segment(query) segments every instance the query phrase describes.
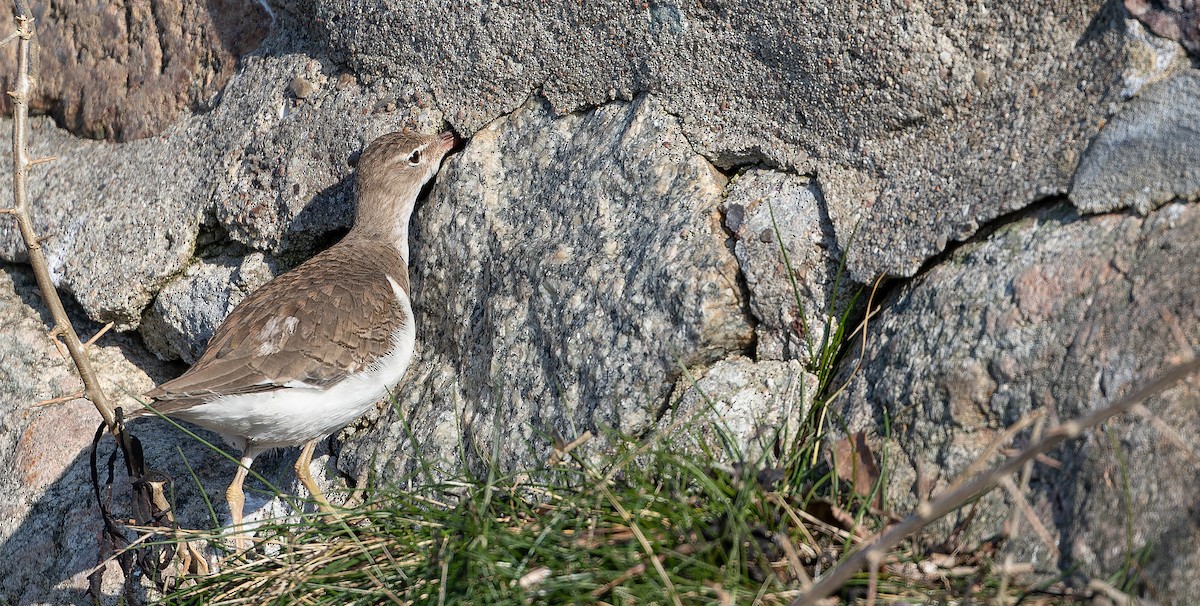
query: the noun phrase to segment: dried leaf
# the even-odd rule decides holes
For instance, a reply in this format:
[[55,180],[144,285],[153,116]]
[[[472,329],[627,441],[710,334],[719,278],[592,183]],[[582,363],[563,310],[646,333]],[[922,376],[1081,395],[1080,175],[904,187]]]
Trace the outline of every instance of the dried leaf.
[[[841,439],[834,443],[832,455],[833,459],[832,464],[839,479],[851,484],[855,493],[865,498],[870,497],[881,475],[880,469],[875,456],[867,443],[864,432],[860,431],[851,436]],[[877,494],[872,506],[882,508],[881,494]]]

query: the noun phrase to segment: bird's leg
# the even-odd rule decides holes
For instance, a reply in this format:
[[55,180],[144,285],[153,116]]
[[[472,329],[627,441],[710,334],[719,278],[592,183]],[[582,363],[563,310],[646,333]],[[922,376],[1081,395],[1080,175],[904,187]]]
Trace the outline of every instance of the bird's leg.
[[252,546],[243,528],[244,495],[243,484],[254,457],[243,455],[233,481],[227,489],[226,496],[231,515],[234,547],[238,551],[243,551],[248,549]]
[[298,477],[322,511],[331,514],[336,513],[311,475],[310,468],[312,456],[319,440],[315,439],[305,443],[295,464],[295,470]]

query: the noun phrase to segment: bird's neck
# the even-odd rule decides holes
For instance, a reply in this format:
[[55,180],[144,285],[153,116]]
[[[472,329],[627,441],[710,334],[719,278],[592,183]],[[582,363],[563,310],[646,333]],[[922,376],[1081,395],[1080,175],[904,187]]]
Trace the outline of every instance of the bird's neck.
[[416,198],[419,192],[398,191],[394,188],[362,187],[359,192],[355,223],[349,235],[390,244],[399,252],[407,266],[409,260],[409,231],[411,218]]

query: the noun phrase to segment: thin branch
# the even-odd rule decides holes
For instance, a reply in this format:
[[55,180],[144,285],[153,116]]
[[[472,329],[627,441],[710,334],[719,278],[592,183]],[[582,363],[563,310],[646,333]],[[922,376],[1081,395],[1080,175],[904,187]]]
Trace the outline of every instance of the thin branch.
[[110,322],[104,326],[85,343],[84,342],[85,347],[89,347],[95,344],[96,341],[114,327],[114,323]]
[[878,537],[864,548],[852,555],[821,578],[806,592],[795,599],[790,606],[811,605],[839,590],[849,578],[876,558],[880,558],[907,537],[929,524],[996,486],[1000,479],[1017,472],[1025,463],[1094,427],[1117,415],[1128,411],[1141,402],[1175,385],[1200,369],[1200,357],[1193,356],[1191,360],[1172,367],[1155,379],[1108,405],[1076,419],[1062,423],[1048,430],[1042,439],[1029,445],[1021,453],[973,480],[940,496],[932,502],[921,503],[913,514]]
[[27,180],[29,167],[37,161],[30,161],[27,146],[28,118],[28,105],[33,85],[32,77],[31,50],[35,33],[34,22],[26,2],[17,0],[15,4],[18,43],[17,70],[14,89],[8,92],[13,102],[13,126],[12,147],[14,203],[10,213],[15,216],[41,294],[54,322],[53,334],[61,336],[84,384],[84,396],[96,407],[111,432],[117,432],[116,416],[110,401],[100,386],[98,378],[87,356],[85,347],[74,330],[52,281],[46,260],[29,211]]
[[30,406],[34,407],[44,407],[67,402],[84,397],[84,393],[81,391],[66,395],[43,400],[35,403]]

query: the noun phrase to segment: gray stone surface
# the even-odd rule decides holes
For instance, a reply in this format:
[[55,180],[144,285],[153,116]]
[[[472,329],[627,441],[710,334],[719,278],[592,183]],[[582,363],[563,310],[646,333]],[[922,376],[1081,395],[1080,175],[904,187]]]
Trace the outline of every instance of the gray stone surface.
[[908,276],[949,241],[968,237],[978,225],[1046,194],[1065,191],[1079,157],[1119,96],[1133,43],[1126,35],[1125,10],[1110,2],[977,2],[936,0],[903,4],[854,2],[829,5],[738,0],[694,3],[602,1],[569,6],[534,2],[438,4],[329,0],[302,4],[315,12],[313,32],[326,38],[332,58],[356,72],[402,75],[414,67],[429,80],[439,106],[451,124],[467,134],[522,104],[529,94],[539,90],[561,114],[650,91],[662,99],[664,111],[680,117],[686,136],[696,149],[719,164],[764,162],[819,176],[842,244],[860,221],[859,245],[849,251],[850,268],[865,283],[880,271]]
[[[27,269],[0,264],[0,349],[0,465],[11,472],[0,475],[0,599],[10,603],[84,603],[83,592],[87,587],[86,571],[98,563],[98,535],[102,522],[95,508],[87,473],[86,451],[100,418],[88,402],[80,399],[47,407],[32,406],[39,401],[79,391],[82,387],[69,362],[60,355],[46,335],[44,308],[29,305],[37,300],[35,283]],[[149,376],[125,359],[122,349],[129,339],[105,337],[92,356],[107,391],[119,398],[125,392],[139,392],[153,385]],[[99,327],[83,322],[79,327],[86,337]],[[120,587],[107,587],[110,594]]]
[[1092,143],[1080,164],[1073,181],[1070,196],[1076,207],[1085,212],[1105,212],[1130,207],[1143,214],[1175,198],[1194,199],[1200,196],[1200,70],[1188,70],[1166,81],[1143,89],[1137,97],[1124,104],[1121,110],[1104,128]]
[[[382,481],[404,481],[422,456],[437,466],[479,463],[496,455],[505,469],[542,461],[551,442],[599,429],[591,453],[604,446],[608,430],[636,435],[657,428],[677,386],[680,364],[710,371],[701,381],[730,397],[729,419],[746,429],[788,416],[764,395],[806,355],[776,242],[764,239],[768,199],[784,217],[780,235],[795,263],[807,322],[841,306],[829,294],[831,271],[843,253],[855,278],[907,274],[987,221],[1066,190],[1091,140],[1097,150],[1142,113],[1117,111],[1126,97],[1134,108],[1160,98],[1176,120],[1193,99],[1156,97],[1187,61],[1177,45],[1149,35],[1114,3],[918,1],[903,5],[852,3],[818,6],[727,0],[682,4],[407,3],[278,0],[271,34],[242,61],[208,112],[186,115],[155,137],[117,145],[78,140],[43,119],[35,121],[34,154],[61,157],[34,170],[34,208],[57,279],[90,318],[136,328],[165,357],[193,358],[217,321],[247,289],[331,242],[349,223],[353,155],[378,134],[408,123],[430,132],[448,122],[470,141],[447,165],[416,217],[412,246],[420,353],[393,406],[346,431],[336,465],[354,478],[376,469]],[[878,345],[850,393],[853,422],[871,426],[875,407],[895,406],[899,492],[943,483],[1004,425],[1037,403],[1052,402],[1062,417],[1096,394],[1107,398],[1153,372],[1180,334],[1195,344],[1195,206],[1168,205],[1148,217],[1038,215],[953,254],[895,297],[876,326]],[[77,450],[91,437],[82,404],[21,416],[13,403],[1,421],[0,460],[21,470],[52,428],[64,427],[48,479],[3,486],[2,567],[29,559],[31,570],[0,571],[1,599],[66,604],[80,599],[78,575],[94,551],[94,525]],[[1040,476],[1035,507],[1046,514],[1064,552],[1086,572],[1110,572],[1121,553],[1124,503],[1104,487],[1115,474],[1108,435],[1092,434],[1057,475]],[[1195,473],[1135,422],[1112,426],[1123,453],[1151,453],[1135,483],[1135,539],[1165,553],[1197,537],[1182,512],[1197,498],[1169,480]],[[1,403],[59,394],[27,387],[56,375],[32,324],[11,332],[4,323]],[[181,437],[157,421],[144,421],[153,459],[178,479],[188,476],[174,449]],[[209,494],[220,496],[232,467],[207,451],[184,449]],[[292,453],[265,457],[262,469],[290,491]],[[1187,435],[1196,434],[1195,408],[1156,405]],[[1149,574],[1168,591],[1192,590],[1161,558]],[[0,259],[22,259],[10,222],[0,220]],[[989,498],[976,525],[994,529],[1009,509]],[[120,338],[125,355],[150,369],[134,338]],[[1093,209],[1121,207],[1118,194],[1096,194]],[[272,513],[279,505],[252,495],[247,508]],[[182,511],[188,525],[207,524],[199,506]],[[709,164],[746,171],[732,185]],[[1119,151],[1097,167],[1123,175]],[[0,198],[7,198],[8,168],[0,162]]]
[[[1005,227],[981,242],[970,244],[890,297],[868,336],[864,364],[834,407],[853,431],[861,428],[873,433],[876,444],[891,451],[891,496],[900,511],[912,509],[917,498],[939,492],[1009,425],[1033,411],[1047,411],[1050,422],[1065,421],[1113,400],[1195,352],[1200,341],[1200,290],[1195,261],[1200,255],[1200,205],[1173,203],[1143,217],[1121,214],[1082,218],[1063,203]],[[1020,558],[1051,574],[1076,566],[1075,573],[1103,578],[1120,570],[1130,552],[1149,547],[1149,559],[1141,575],[1158,601],[1186,604],[1200,589],[1200,557],[1192,546],[1200,539],[1194,506],[1200,499],[1195,460],[1186,453],[1200,451],[1200,393],[1194,380],[1148,402],[1149,408],[1185,441],[1182,449],[1143,418],[1119,418],[1050,454],[1062,467],[1036,465],[1029,500],[1062,555],[1057,558],[1028,531],[1011,547]],[[979,538],[998,533],[1012,510],[1002,493],[980,501],[968,537]],[[890,415],[891,438],[880,443],[883,414]],[[942,532],[969,513],[964,509],[939,526]],[[846,357],[851,365],[860,352],[854,350]]]
[[[756,319],[756,357],[761,360],[797,359],[808,362],[818,355],[831,323],[830,315],[837,316],[846,308],[856,285],[845,271],[838,284],[841,253],[828,218],[824,216],[820,190],[807,178],[769,170],[753,169],[736,178],[730,185],[724,207],[725,225],[735,236],[735,252],[747,284],[751,308]],[[789,264],[795,285],[788,276]]]
[[[689,145],[719,165],[761,162],[818,177],[830,218],[853,275],[865,283],[878,272],[907,275],[949,242],[967,237],[982,223],[1045,194],[1064,191],[1081,153],[1124,89],[1172,66],[1141,58],[1158,53],[1141,37],[1128,35],[1123,10],[1110,4],[1014,3],[987,6],[955,0],[894,6],[847,4],[831,9],[736,2],[634,6],[614,1],[553,8],[531,3],[446,5],[406,4],[379,9],[347,0],[298,0],[275,3],[276,21],[259,49],[245,58],[212,111],[186,118],[155,140],[101,148],[53,134],[34,139],[39,152],[63,156],[34,181],[41,222],[69,235],[50,247],[54,256],[74,259],[61,281],[93,318],[132,328],[155,293],[184,267],[205,215],[234,240],[294,262],[348,223],[347,159],[373,136],[408,120],[429,130],[445,118],[466,136],[539,94],[560,114],[648,92],[660,100],[662,114],[677,116]],[[0,228],[0,259],[18,259],[8,228]]]
[[677,384],[672,409],[659,420],[658,428],[672,448],[684,453],[714,453],[716,460],[729,463],[758,463],[786,456],[798,438],[799,427],[810,411],[818,386],[817,377],[805,371],[803,365],[796,360],[756,362],[744,357],[730,357],[691,377],[695,382],[686,377]]
[[[556,434],[570,441],[586,430],[612,429],[636,436],[655,426],[682,366],[710,364],[750,346],[752,334],[738,282],[736,260],[726,246],[719,210],[725,177],[689,148],[675,119],[664,116],[653,99],[643,97],[631,104],[616,103],[591,111],[554,118],[544,103],[534,100],[476,134],[462,152],[448,160],[428,201],[418,208],[412,253],[412,275],[420,354],[398,394],[398,405],[368,437],[355,437],[342,453],[343,468],[357,475],[376,455],[382,479],[396,479],[415,467],[415,454],[437,458],[466,452],[468,464],[490,460],[496,444],[499,464],[508,469],[524,467],[546,455]],[[407,436],[410,430],[422,449],[415,452]]]
[[[353,210],[348,195],[349,159],[376,135],[410,124],[430,130],[440,124],[440,113],[428,106],[429,94],[411,82],[377,78],[368,88],[356,78],[310,56],[317,51],[298,34],[292,13],[279,12],[275,28],[257,53],[245,58],[241,71],[225,86],[221,103],[210,112],[188,116],[158,137],[115,145],[74,138],[45,119],[35,120],[31,137],[33,157],[58,156],[58,160],[33,169],[31,200],[38,232],[54,236],[44,244],[60,287],[73,294],[93,321],[114,322],[122,329],[135,328],[156,293],[176,278],[206,246],[231,240],[277,256],[288,266],[295,265],[349,225]],[[24,255],[13,223],[0,220],[0,260],[22,260]],[[0,162],[0,199],[10,199],[11,165]],[[290,90],[296,77],[304,77],[315,88],[302,100]],[[8,121],[2,121],[0,130],[12,130]]]
[[201,260],[189,266],[169,284],[160,291],[142,321],[141,332],[146,345],[154,354],[163,359],[181,359],[191,365],[203,353],[204,347],[217,327],[239,302],[277,274],[261,253],[255,252],[242,257],[222,256]]

